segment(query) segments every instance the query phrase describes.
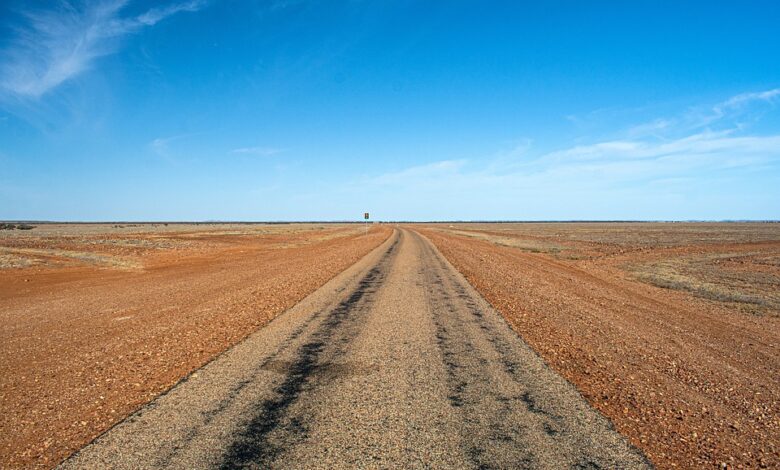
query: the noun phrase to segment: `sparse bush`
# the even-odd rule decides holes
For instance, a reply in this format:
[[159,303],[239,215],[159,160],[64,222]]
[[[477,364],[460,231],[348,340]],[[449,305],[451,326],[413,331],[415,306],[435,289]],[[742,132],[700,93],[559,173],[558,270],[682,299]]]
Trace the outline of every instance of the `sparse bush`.
[[642,273],[638,275],[639,279],[659,287],[674,290],[686,291],[702,298],[723,302],[747,303],[762,306],[771,306],[768,301],[757,296],[726,290],[726,289],[694,282],[655,275]]
[[22,230],[30,230],[34,228],[34,226],[26,224],[0,223],[0,230],[15,230],[13,229]]

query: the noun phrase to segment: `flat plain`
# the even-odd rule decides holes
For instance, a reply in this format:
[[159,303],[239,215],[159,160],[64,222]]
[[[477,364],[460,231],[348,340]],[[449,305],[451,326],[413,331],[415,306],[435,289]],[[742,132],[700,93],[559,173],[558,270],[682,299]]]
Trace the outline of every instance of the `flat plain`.
[[377,226],[364,235],[362,226],[329,224],[41,224],[30,230],[0,230],[0,430],[0,468],[50,468],[198,368],[297,302],[369,252],[389,236],[391,229]]
[[641,468],[649,461],[658,468],[777,468],[780,458],[780,223],[547,223],[374,225],[370,227],[330,224],[41,224],[30,230],[0,230],[0,468],[51,468],[65,460],[67,468],[214,466],[348,466],[378,464],[552,468],[574,465]]
[[419,227],[466,278],[501,313],[550,366],[572,382],[595,408],[599,409],[660,468],[723,466],[738,468],[778,467],[780,460],[780,226],[775,223],[524,223],[520,224],[435,224]]
[[424,237],[399,227],[385,243],[302,301],[172,390],[142,409],[66,461],[61,469],[176,469],[293,468],[320,469],[365,468],[518,468],[541,469],[576,468],[648,468],[646,459],[577,393],[576,389],[545,365]]

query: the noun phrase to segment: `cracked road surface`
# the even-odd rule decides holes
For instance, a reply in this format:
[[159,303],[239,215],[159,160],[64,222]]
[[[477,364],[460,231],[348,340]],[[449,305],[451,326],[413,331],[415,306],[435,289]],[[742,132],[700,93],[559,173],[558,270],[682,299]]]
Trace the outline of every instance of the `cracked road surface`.
[[609,422],[591,408],[570,384],[552,371],[439,253],[427,239],[408,229],[399,229],[383,245],[291,309],[90,444],[62,464],[61,468],[378,468],[648,468],[646,459],[613,430]]

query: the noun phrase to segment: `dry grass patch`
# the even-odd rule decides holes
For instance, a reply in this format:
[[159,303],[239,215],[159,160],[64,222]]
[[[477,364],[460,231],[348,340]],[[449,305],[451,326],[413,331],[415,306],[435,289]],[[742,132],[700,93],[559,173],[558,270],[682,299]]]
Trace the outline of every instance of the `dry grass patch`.
[[505,236],[469,230],[457,230],[449,229],[448,232],[490,242],[500,246],[516,248],[526,252],[535,253],[559,254],[563,251],[568,247],[542,240],[528,239],[509,236]]
[[780,281],[780,276],[777,268],[780,264],[778,255],[751,253],[724,253],[715,255],[685,256],[626,266],[627,270],[638,280],[663,288],[688,292],[698,297],[712,301],[727,303],[744,312],[762,315],[780,316],[780,296],[776,288]]
[[[55,249],[17,248],[0,247],[0,267],[27,267],[42,264],[60,264],[72,262],[108,268],[128,270],[142,269],[143,265],[133,260],[98,253]],[[8,264],[4,263],[7,258]]]

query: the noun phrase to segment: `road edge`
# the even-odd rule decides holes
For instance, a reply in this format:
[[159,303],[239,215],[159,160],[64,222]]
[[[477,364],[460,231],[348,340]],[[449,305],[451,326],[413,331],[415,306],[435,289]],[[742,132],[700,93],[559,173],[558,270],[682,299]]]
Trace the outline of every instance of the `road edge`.
[[122,424],[141,414],[146,410],[155,406],[155,403],[189,380],[192,376],[213,363],[240,345],[244,343],[284,315],[304,304],[322,290],[332,289],[334,285],[349,283],[373,265],[373,259],[381,256],[393,242],[400,237],[400,230],[394,227],[386,239],[354,263],[338,273],[316,289],[308,294],[294,305],[278,314],[268,322],[258,327],[250,333],[232,345],[215,355],[198,367],[190,371],[165,390],[156,395],[150,400],[141,405],[122,419],[114,423],[77,450],[55,464],[52,468],[59,469],[69,461],[75,459],[81,452],[94,444]]
[[498,316],[508,329],[512,331],[544,365],[548,370],[556,375],[570,386],[587,406],[607,423],[609,430],[613,431],[626,445],[637,453],[642,458],[649,468],[657,468],[651,460],[650,460],[642,449],[632,444],[628,438],[616,428],[612,420],[591,404],[582,394],[578,387],[568,380],[546,361],[523,337],[512,325],[503,312],[497,308],[487,300],[449,260],[427,236],[415,228],[407,228],[411,231],[418,235],[426,242],[430,245],[435,252],[460,280],[472,291],[473,295],[482,301],[498,314]]

